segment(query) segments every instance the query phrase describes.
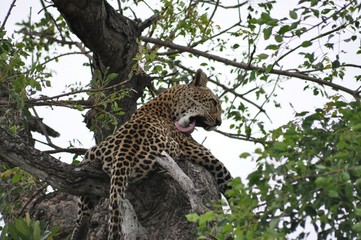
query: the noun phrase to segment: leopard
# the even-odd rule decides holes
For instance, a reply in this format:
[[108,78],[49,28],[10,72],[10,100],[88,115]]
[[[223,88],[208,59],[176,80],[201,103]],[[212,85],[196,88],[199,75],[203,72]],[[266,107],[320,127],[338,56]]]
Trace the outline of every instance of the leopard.
[[[114,134],[107,137],[101,142],[88,150],[84,155],[83,164],[96,162],[101,166],[102,170],[108,174],[110,178],[109,203],[110,214],[108,232],[108,240],[117,240],[122,239],[121,226],[121,199],[125,199],[125,192],[129,183],[135,182],[147,177],[152,172],[160,168],[156,159],[162,156],[163,150],[173,159],[181,158],[204,167],[214,177],[220,191],[224,196],[232,177],[230,173],[222,162],[215,157],[210,151],[191,136],[196,127],[201,127],[209,132],[222,124],[221,112],[221,102],[211,89],[207,87],[208,77],[200,68],[195,73],[192,81],[188,84],[180,84],[166,90],[153,99],[147,102],[136,111],[127,122],[120,126]],[[98,197],[81,196],[79,200],[76,225],[72,234],[71,240],[86,239],[87,229],[93,210],[99,201]]]

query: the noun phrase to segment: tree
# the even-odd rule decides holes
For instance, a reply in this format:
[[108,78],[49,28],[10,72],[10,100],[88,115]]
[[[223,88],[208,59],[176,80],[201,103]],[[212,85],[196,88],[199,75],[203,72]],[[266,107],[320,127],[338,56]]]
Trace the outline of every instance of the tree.
[[[235,181],[231,195],[235,198],[230,203],[232,214],[225,214],[216,210],[200,215],[190,215],[188,219],[198,223],[203,235],[221,238],[230,235],[238,239],[255,236],[266,238],[289,236],[310,219],[319,237],[334,236],[341,238],[357,237],[360,231],[358,136],[357,118],[358,114],[360,66],[351,59],[360,54],[359,5],[356,1],[323,1],[303,0],[285,12],[274,1],[260,3],[208,1],[126,1],[113,4],[103,1],[54,1],[50,3],[42,1],[41,19],[35,22],[30,18],[20,24],[21,41],[16,41],[9,35],[5,35],[6,23],[14,4],[14,0],[2,23],[0,49],[1,70],[0,87],[1,136],[0,141],[2,214],[7,223],[28,210],[36,218],[46,219],[51,225],[61,225],[62,238],[71,230],[74,220],[65,212],[56,216],[50,209],[53,202],[60,202],[64,209],[75,209],[73,195],[91,193],[106,196],[107,179],[100,171],[85,169],[75,172],[76,166],[59,162],[48,154],[59,152],[71,152],[77,162],[84,149],[71,147],[66,148],[53,145],[51,138],[59,135],[56,131],[42,122],[36,111],[41,106],[63,106],[86,112],[85,121],[94,134],[97,142],[113,132],[114,128],[128,119],[137,106],[166,87],[185,82],[195,69],[193,65],[200,65],[213,75],[211,81],[222,100],[226,118],[231,121],[228,131],[216,131],[230,137],[259,144],[255,154],[245,153],[240,156],[256,158],[257,168],[248,178],[248,185]],[[309,92],[329,100],[324,108],[316,109],[315,113],[297,113],[296,119],[270,132],[267,122],[274,117],[269,114],[271,107],[285,108],[284,103],[278,102],[277,97],[288,83],[302,80],[300,92]],[[92,75],[91,82],[71,86],[70,91],[58,96],[41,96],[42,91],[52,85],[52,74],[45,65],[70,54],[83,54],[88,60]],[[41,132],[52,150],[41,152],[35,149],[31,131]],[[97,227],[92,236],[103,235],[105,208],[98,215]],[[176,216],[179,224],[189,209],[187,199],[177,199],[185,210]],[[157,233],[155,226],[162,220],[146,216],[153,233]],[[185,225],[181,228],[184,239],[189,239],[193,225]],[[164,177],[154,176],[145,189],[152,189],[152,184],[164,181]],[[214,231],[204,228],[210,219],[219,222]],[[46,190],[50,183],[57,191],[49,194]],[[200,179],[200,185],[212,184],[209,180]],[[132,190],[133,199],[138,199],[137,190]],[[217,194],[213,191],[207,198],[212,199]],[[233,20],[224,21],[224,15]],[[153,199],[164,200],[159,195]],[[188,166],[190,173],[195,166]],[[148,204],[156,201],[147,199]],[[11,130],[13,135],[3,129]],[[63,52],[58,55],[59,47]]]

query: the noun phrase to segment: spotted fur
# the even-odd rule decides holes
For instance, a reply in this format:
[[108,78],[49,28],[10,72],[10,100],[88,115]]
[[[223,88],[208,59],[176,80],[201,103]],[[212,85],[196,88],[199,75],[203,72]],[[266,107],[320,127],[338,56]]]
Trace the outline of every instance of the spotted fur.
[[[221,162],[212,155],[210,151],[194,140],[188,132],[183,132],[174,125],[176,121],[180,127],[186,127],[193,123],[207,130],[211,130],[221,124],[221,106],[218,99],[206,85],[208,80],[206,75],[199,69],[190,85],[179,85],[167,90],[154,99],[145,104],[132,116],[130,120],[120,127],[115,134],[108,137],[103,141],[86,152],[83,162],[100,161],[104,171],[110,175],[111,179],[109,200],[110,204],[109,232],[108,239],[113,240],[121,239],[121,213],[119,204],[125,196],[125,191],[129,182],[137,181],[146,177],[148,173],[159,168],[155,157],[160,157],[163,150],[175,159],[183,158],[205,167],[215,178],[221,192],[225,193],[226,185],[232,178],[229,172]],[[99,198],[81,197],[79,203],[78,219],[71,239],[86,239],[87,226],[94,208],[98,202]]]

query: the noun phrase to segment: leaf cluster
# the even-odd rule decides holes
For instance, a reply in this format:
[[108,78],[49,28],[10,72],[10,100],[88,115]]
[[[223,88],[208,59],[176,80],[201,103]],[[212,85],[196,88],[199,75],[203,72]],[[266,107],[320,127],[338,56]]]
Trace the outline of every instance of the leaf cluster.
[[30,240],[51,240],[59,233],[59,228],[55,227],[49,229],[43,221],[31,219],[29,213],[25,213],[25,218],[19,218],[13,223],[11,222],[6,224],[2,229],[0,237],[1,240],[21,240],[25,239]]
[[24,203],[21,197],[28,195],[33,192],[35,192],[38,184],[37,179],[32,176],[26,172],[18,168],[9,168],[4,165],[0,165],[0,179],[1,183],[0,196],[0,204],[1,212],[5,215],[7,220],[12,221],[19,215],[20,209]]
[[[267,135],[264,147],[256,150],[257,160],[257,169],[248,176],[248,186],[243,186],[239,179],[232,183],[233,189],[227,192],[231,198],[229,204],[230,212],[217,211],[189,219],[198,222],[203,237],[204,232],[220,240],[229,235],[235,239],[248,239],[252,238],[271,239],[282,239],[289,234],[297,235],[297,238],[303,238],[314,231],[321,240],[334,235],[337,239],[351,239],[360,238],[361,234],[361,150],[361,126],[359,120],[361,116],[361,106],[359,102],[344,103],[336,96],[333,101],[327,103],[323,109],[318,109],[313,113],[303,112],[297,114],[296,119],[281,127],[274,130]],[[216,226],[209,231],[204,223],[216,221]]]

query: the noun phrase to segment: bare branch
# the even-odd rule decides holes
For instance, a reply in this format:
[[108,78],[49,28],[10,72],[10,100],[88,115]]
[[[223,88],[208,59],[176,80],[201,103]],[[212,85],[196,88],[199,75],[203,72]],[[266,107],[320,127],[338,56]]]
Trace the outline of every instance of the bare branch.
[[361,70],[361,65],[353,64],[345,64],[342,66],[349,67],[360,68]]
[[[52,148],[58,149],[59,147],[52,143],[52,142],[46,129],[44,125],[40,123],[40,120],[39,123],[41,131],[41,135],[42,134],[44,135],[49,146],[54,147]],[[36,118],[39,119],[41,118],[39,117],[37,112],[33,106],[32,109],[34,113]]]
[[[82,51],[78,52],[69,52],[61,54],[60,54],[45,61],[40,64],[43,65],[44,65],[61,57],[72,55],[87,55]],[[89,52],[91,51],[87,52],[87,53],[91,53]]]
[[88,100],[47,100],[29,99],[29,101],[24,101],[34,106],[51,106],[66,107],[74,109],[77,109],[77,106],[81,106],[86,109],[93,107],[94,107],[94,101],[90,99]]
[[142,239],[143,240],[148,240],[147,232],[145,228],[141,225],[139,221],[136,213],[132,205],[129,201],[128,199],[123,199],[121,205],[121,215],[123,219],[122,224],[121,230],[125,239],[130,240]]
[[235,96],[240,98],[245,101],[254,106],[261,112],[266,113],[266,112],[263,108],[245,97],[244,97],[245,95],[244,94],[240,94],[235,91],[235,89],[231,88],[229,88],[225,85],[211,79],[208,80],[218,86],[219,86],[224,90],[231,93]]
[[85,153],[88,149],[82,148],[59,148],[52,150],[47,150],[42,152],[49,154],[59,153],[63,153],[63,152],[75,154],[80,155],[84,155]]
[[10,15],[12,10],[15,6],[16,0],[12,0],[14,1],[12,2],[6,16],[5,17],[1,26],[2,29],[4,29],[7,21]]
[[[55,58],[73,54],[83,54],[85,56],[91,61],[93,60],[93,58],[90,53],[92,52],[88,50],[87,50],[83,43],[74,41],[66,41],[64,38],[62,39],[55,38],[53,34],[49,34],[40,32],[33,31],[29,32],[25,31],[21,31],[22,34],[27,35],[32,37],[35,36],[42,37],[60,44],[69,45],[75,45],[80,51],[80,53],[78,52],[68,53],[65,55],[60,55],[56,57]],[[52,58],[53,61],[55,59],[53,58]]]
[[155,14],[149,18],[145,20],[139,24],[138,23],[138,27],[140,30],[142,32],[151,25],[159,20],[159,16],[160,17],[158,13]]
[[202,199],[201,199],[199,194],[197,193],[200,192],[196,189],[194,184],[190,178],[184,173],[173,159],[164,151],[163,150],[162,154],[165,158],[156,158],[157,162],[178,182],[181,187],[186,193],[189,199],[191,205],[192,211],[196,211],[197,213],[201,213],[206,209],[202,202]]
[[234,5],[228,5],[230,6],[223,5],[218,3],[218,1],[215,3],[214,1],[204,0],[203,1],[199,1],[201,2],[214,5],[218,4],[218,5],[220,8],[229,9],[239,8],[247,4],[248,3],[250,2],[246,1],[245,2]]
[[215,129],[217,130],[213,130],[216,132],[230,138],[240,140],[263,144],[267,142],[264,140],[252,137],[249,137],[245,135],[241,134],[229,133],[219,130]]
[[23,215],[27,207],[41,192],[45,191],[48,186],[48,184],[47,183],[43,183],[41,187],[36,190],[30,197],[22,207],[18,214],[18,217],[24,216]]

